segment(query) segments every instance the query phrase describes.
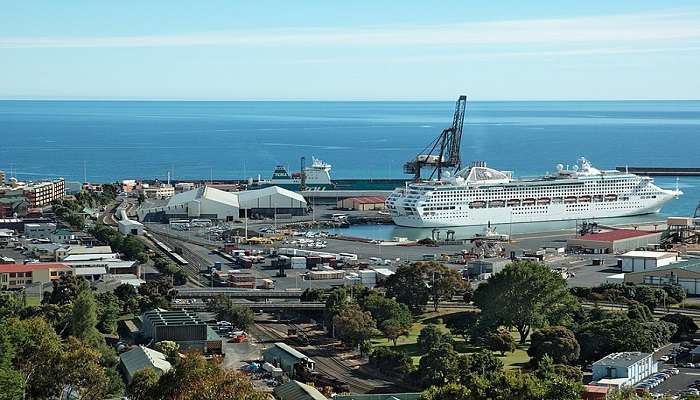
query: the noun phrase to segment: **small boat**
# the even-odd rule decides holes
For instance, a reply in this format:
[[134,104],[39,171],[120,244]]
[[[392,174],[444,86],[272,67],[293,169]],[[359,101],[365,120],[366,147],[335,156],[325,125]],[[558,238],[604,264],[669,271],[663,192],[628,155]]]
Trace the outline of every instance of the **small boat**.
[[503,200],[492,200],[488,202],[489,207],[504,207],[505,205],[505,201]]
[[484,201],[473,201],[469,203],[469,208],[482,208],[486,207],[486,202]]

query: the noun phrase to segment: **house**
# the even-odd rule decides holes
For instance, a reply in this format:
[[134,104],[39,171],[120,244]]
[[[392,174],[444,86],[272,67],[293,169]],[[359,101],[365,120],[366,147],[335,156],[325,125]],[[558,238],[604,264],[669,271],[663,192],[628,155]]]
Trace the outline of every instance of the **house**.
[[592,383],[601,386],[611,386],[615,387],[628,386],[632,386],[648,376],[658,371],[658,366],[651,353],[635,352],[620,352],[610,354],[592,364]]
[[63,275],[72,273],[72,269],[67,265],[59,263],[32,263],[28,264],[0,264],[0,290],[22,289],[29,285],[38,284],[47,284]]
[[263,352],[263,360],[281,368],[290,376],[295,376],[295,368],[297,365],[301,365],[313,372],[315,363],[312,359],[288,345],[284,343],[278,342]]
[[54,230],[51,235],[50,239],[56,243],[68,243],[73,240],[75,240],[75,236],[73,232],[72,233],[69,229],[62,228]]
[[290,381],[277,387],[273,391],[276,398],[280,400],[329,400],[324,395],[315,388],[295,380]]
[[56,223],[26,223],[24,229],[24,236],[28,238],[37,239],[47,239],[51,238],[52,234],[56,229]]
[[392,393],[388,394],[352,394],[338,395],[334,397],[334,400],[419,400],[422,394],[420,393]]
[[171,364],[167,360],[164,354],[152,349],[142,346],[137,346],[119,356],[119,360],[120,367],[123,372],[126,379],[127,383],[131,383],[135,373],[145,369],[152,369],[159,375],[166,373],[172,368]]

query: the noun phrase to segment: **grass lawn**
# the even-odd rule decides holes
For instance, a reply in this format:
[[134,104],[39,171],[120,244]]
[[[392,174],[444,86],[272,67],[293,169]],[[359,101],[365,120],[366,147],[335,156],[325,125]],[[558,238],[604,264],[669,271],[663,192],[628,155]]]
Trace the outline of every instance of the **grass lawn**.
[[[435,323],[445,332],[449,332],[444,323],[439,320],[448,315],[466,311],[463,309],[441,309],[436,312],[431,310],[426,312],[415,318],[408,336],[403,336],[398,339],[396,348],[405,351],[412,359],[415,365],[418,365],[421,355],[417,342],[418,335],[424,326],[430,323]],[[529,341],[522,345],[518,345],[516,351],[512,353],[507,353],[501,357],[499,353],[495,353],[503,362],[506,369],[520,368],[527,364],[530,358],[527,354],[527,349],[529,346]],[[455,335],[455,348],[458,352],[467,354],[481,350],[481,347],[468,343],[460,336]],[[371,341],[374,347],[383,346],[393,347],[393,342],[384,338],[376,338]],[[516,330],[511,333],[517,344],[520,338]]]
[[39,306],[41,302],[42,298],[39,296],[27,296],[26,299],[26,306],[29,307]]

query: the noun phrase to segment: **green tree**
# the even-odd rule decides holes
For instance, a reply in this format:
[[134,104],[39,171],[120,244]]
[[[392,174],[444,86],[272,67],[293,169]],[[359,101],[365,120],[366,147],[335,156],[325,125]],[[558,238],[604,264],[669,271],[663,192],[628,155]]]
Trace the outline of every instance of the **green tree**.
[[95,298],[97,305],[97,317],[98,315],[97,329],[101,332],[110,334],[116,332],[117,321],[123,308],[122,303],[116,295],[112,292],[103,292],[96,295]]
[[513,338],[508,330],[501,328],[495,332],[490,334],[487,339],[487,347],[489,350],[496,351],[500,352],[501,356],[505,356],[505,352],[514,352],[516,348],[515,342]]
[[171,363],[174,363],[177,359],[180,348],[179,344],[173,341],[161,341],[154,344],[154,349],[164,354]]
[[391,319],[381,322],[379,329],[387,339],[391,340],[394,346],[396,346],[398,338],[408,335],[410,331],[410,324],[406,325],[398,320]]
[[346,344],[350,346],[356,346],[369,339],[377,333],[376,323],[369,312],[362,311],[357,304],[351,303],[342,307],[333,319],[333,324],[335,331],[337,337]]
[[538,362],[547,356],[551,357],[554,363],[563,364],[570,364],[576,361],[579,357],[581,348],[574,333],[565,327],[559,326],[551,326],[535,331],[531,337],[531,344],[528,350],[528,354],[536,362]]
[[388,297],[395,298],[397,301],[406,305],[414,312],[419,310],[426,305],[430,297],[430,290],[425,280],[425,269],[422,263],[415,263],[413,264],[400,266],[387,280],[385,284]]
[[301,296],[300,301],[305,302],[324,302],[326,298],[326,292],[324,289],[316,288],[307,288],[302,292]]
[[678,285],[667,285],[662,288],[666,293],[669,299],[675,303],[679,303],[683,302],[686,298],[687,294],[684,288]]
[[677,328],[674,338],[677,339],[683,338],[693,334],[699,329],[698,325],[695,322],[692,317],[678,313],[668,314],[661,318],[661,320],[666,322],[673,323]]
[[96,327],[97,323],[97,306],[92,292],[88,287],[79,292],[74,302],[71,321],[72,332],[75,337],[95,347],[102,345],[103,341]]
[[576,338],[580,345],[581,350],[580,357],[581,361],[593,361],[615,352],[636,351],[649,352],[653,351],[655,343],[649,335],[643,324],[637,321],[631,320],[625,316],[615,317],[584,323],[575,330]]
[[87,281],[81,277],[71,274],[62,276],[58,279],[52,281],[52,288],[51,292],[45,292],[42,302],[46,304],[55,304],[64,305],[73,302],[79,292],[84,289],[89,287]]
[[17,316],[20,312],[22,308],[21,300],[13,293],[5,292],[0,292],[0,321],[13,316]]
[[393,299],[384,297],[377,294],[371,294],[363,301],[363,308],[371,313],[372,317],[377,321],[377,324],[384,335],[393,342],[395,347],[397,339],[401,336],[407,335],[412,325],[412,314],[406,305],[400,303]]
[[140,304],[139,304],[141,311],[146,311],[157,308],[168,308],[173,297],[171,292],[172,286],[171,282],[167,279],[162,279],[148,281],[138,287],[138,292],[140,296]]
[[423,392],[419,400],[473,400],[474,398],[470,390],[466,386],[459,384],[448,384],[441,386],[432,386]]
[[467,356],[467,367],[465,369],[468,373],[472,373],[484,377],[490,377],[503,370],[503,362],[489,350],[483,350],[478,352],[472,353]]
[[446,343],[453,345],[454,340],[450,335],[444,332],[435,324],[428,324],[421,329],[417,338],[417,344],[423,353],[427,353],[433,348],[439,347],[441,344]]
[[413,369],[413,363],[411,359],[405,351],[390,348],[385,346],[381,346],[376,348],[370,353],[369,364],[375,368],[383,372],[389,371],[397,374],[406,375],[410,373]]
[[218,319],[227,321],[239,329],[245,330],[249,328],[254,319],[254,312],[248,307],[234,303],[230,298],[222,295],[219,295],[210,301],[208,309],[216,313]]
[[91,400],[100,400],[104,399],[107,392],[109,380],[106,373],[100,362],[101,354],[91,346],[75,338],[71,337],[68,341],[66,351],[63,352],[61,359],[61,369],[62,379],[64,383],[69,385],[78,392],[80,399]]
[[349,293],[346,289],[342,288],[337,288],[330,292],[326,299],[325,306],[325,315],[326,321],[330,324],[335,316],[339,311],[342,308],[352,300]]
[[635,320],[642,322],[647,322],[653,320],[653,315],[647,306],[643,304],[634,302],[628,305],[628,310],[627,315],[630,319]]
[[467,311],[448,315],[445,319],[444,318],[446,326],[452,334],[461,336],[466,341],[472,340],[475,329],[479,321],[479,312]]
[[502,271],[494,275],[485,283],[480,285],[475,292],[475,303],[481,310],[482,318],[497,325],[512,326],[518,330],[521,344],[527,340],[531,328],[541,327],[548,323],[556,324],[569,317],[568,312],[575,307],[576,301],[567,290],[565,281],[560,274],[553,273],[547,266],[538,263],[528,262],[516,262],[506,266]]
[[464,290],[465,284],[460,274],[456,271],[440,263],[429,262],[424,264],[425,273],[428,279],[430,290],[430,297],[432,300],[435,312],[437,311],[440,301],[445,300],[451,300],[454,295]]
[[416,372],[419,376],[419,379],[424,387],[437,386],[458,382],[461,370],[460,367],[460,359],[464,357],[455,351],[451,344],[443,342],[432,348],[426,354],[422,356],[419,362],[419,366]]
[[464,285],[464,289],[462,294],[462,298],[464,302],[468,304],[472,302],[474,298],[474,290],[472,286],[468,283]]
[[159,376],[153,369],[147,368],[136,372],[133,376],[132,381],[127,385],[126,393],[130,400],[149,400],[158,398],[158,394],[155,393],[159,380]]

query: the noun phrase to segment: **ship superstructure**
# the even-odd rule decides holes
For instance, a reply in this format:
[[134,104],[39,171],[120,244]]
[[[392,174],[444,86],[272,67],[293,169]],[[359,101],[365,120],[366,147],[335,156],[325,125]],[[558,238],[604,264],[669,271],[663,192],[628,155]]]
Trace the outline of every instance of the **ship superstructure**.
[[617,217],[657,213],[665,203],[682,194],[681,190],[666,190],[655,185],[652,178],[615,170],[601,170],[594,168],[588,160],[581,158],[576,166],[570,169],[558,164],[556,173],[534,178],[514,179],[510,171],[501,171],[487,167],[484,162],[473,163],[470,167],[459,170],[453,176],[446,172],[440,180],[406,184],[405,188],[398,188],[387,198],[386,205],[396,225],[412,227],[442,227],[531,222]]
[[[303,168],[304,178],[303,186],[305,190],[316,190],[329,189],[334,187],[330,177],[331,165],[319,159],[312,157],[312,161],[311,165]],[[296,172],[289,174],[288,169],[282,165],[277,165],[270,180],[259,180],[255,183],[262,186],[274,185],[295,190],[299,190],[302,185],[302,172]]]

